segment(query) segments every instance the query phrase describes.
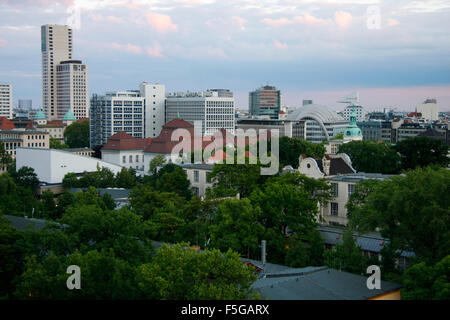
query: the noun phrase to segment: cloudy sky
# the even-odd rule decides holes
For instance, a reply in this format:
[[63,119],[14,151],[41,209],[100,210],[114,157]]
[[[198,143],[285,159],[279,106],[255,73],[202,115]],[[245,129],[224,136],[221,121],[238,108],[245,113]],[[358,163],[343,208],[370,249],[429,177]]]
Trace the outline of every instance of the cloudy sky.
[[11,82],[14,87],[14,101],[20,98],[32,98],[35,108],[41,104],[41,85],[40,24],[71,24],[74,28],[74,58],[81,59],[89,65],[90,94],[114,90],[136,89],[142,80],[165,84],[167,91],[195,91],[211,88],[230,88],[235,94],[237,106],[246,109],[248,105],[248,92],[262,85],[271,84],[282,90],[284,104],[298,107],[303,99],[309,99],[337,110],[342,107],[336,101],[348,93],[359,90],[362,103],[371,111],[395,105],[399,110],[413,110],[417,104],[429,97],[437,98],[443,111],[450,111],[450,0],[407,1],[401,0],[100,0],[0,0],[0,82]]

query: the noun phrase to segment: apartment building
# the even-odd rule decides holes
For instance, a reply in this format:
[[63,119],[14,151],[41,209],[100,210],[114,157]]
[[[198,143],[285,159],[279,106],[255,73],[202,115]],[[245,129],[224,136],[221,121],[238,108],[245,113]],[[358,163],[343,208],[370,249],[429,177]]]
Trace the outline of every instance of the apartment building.
[[7,83],[0,83],[0,116],[5,118],[12,119],[13,114],[12,109],[13,109],[12,104],[12,85]]

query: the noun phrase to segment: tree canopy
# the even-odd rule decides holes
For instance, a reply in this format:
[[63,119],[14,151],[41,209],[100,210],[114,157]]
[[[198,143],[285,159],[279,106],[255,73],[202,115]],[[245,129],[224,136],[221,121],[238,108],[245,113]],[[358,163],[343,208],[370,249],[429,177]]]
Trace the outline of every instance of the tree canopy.
[[66,144],[71,148],[82,148],[90,146],[90,131],[89,120],[85,120],[81,122],[75,122],[70,125],[65,129],[64,134],[64,139]]
[[401,156],[402,167],[404,170],[413,169],[430,165],[436,165],[445,167],[449,164],[448,151],[448,146],[443,141],[426,137],[413,137],[396,143],[395,149]]

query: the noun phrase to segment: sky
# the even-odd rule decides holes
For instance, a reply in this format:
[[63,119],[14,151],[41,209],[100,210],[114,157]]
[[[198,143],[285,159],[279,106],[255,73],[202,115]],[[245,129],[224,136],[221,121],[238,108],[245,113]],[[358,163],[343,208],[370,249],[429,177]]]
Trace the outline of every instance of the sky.
[[361,103],[370,111],[393,107],[400,111],[412,110],[427,98],[437,98],[441,111],[450,111],[450,0],[407,1],[401,0],[135,0],[0,0],[0,82],[12,83],[14,100],[32,98],[34,107],[41,106],[41,71],[40,26],[44,24],[67,24],[73,26],[74,42],[74,59],[80,59],[89,65],[89,92],[101,94],[107,91],[137,89],[142,81],[165,84],[167,92],[182,91],[197,91],[213,88],[226,88],[234,91],[237,108],[248,109],[248,92],[267,84],[273,85],[282,91],[284,105],[300,107],[304,98],[337,110],[344,108],[337,101],[351,92],[359,91]]

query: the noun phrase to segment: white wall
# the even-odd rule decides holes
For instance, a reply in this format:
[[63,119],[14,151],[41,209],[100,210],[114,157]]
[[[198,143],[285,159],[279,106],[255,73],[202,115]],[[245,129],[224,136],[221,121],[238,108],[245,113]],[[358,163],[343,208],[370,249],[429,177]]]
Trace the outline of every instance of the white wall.
[[[142,170],[144,165],[144,155],[142,150],[122,150],[118,151],[108,150],[102,150],[101,155],[102,153],[102,160],[107,162],[128,168],[132,168],[138,170]],[[132,161],[130,164],[129,157],[132,156]],[[126,160],[127,161],[123,162],[123,158],[125,156]],[[136,156],[138,156],[138,162],[136,162]]]
[[71,172],[75,173],[92,172],[97,170],[97,166],[108,168],[115,174],[121,170],[121,166],[106,162],[96,158],[74,154],[70,152],[52,149],[18,148],[16,154],[16,171],[25,165],[34,169],[40,181],[53,184],[56,183],[61,183],[65,175]]
[[165,124],[165,86],[158,84],[148,84],[144,81],[140,86],[140,90],[141,94],[145,99],[145,138],[151,138],[159,136],[163,125]]

